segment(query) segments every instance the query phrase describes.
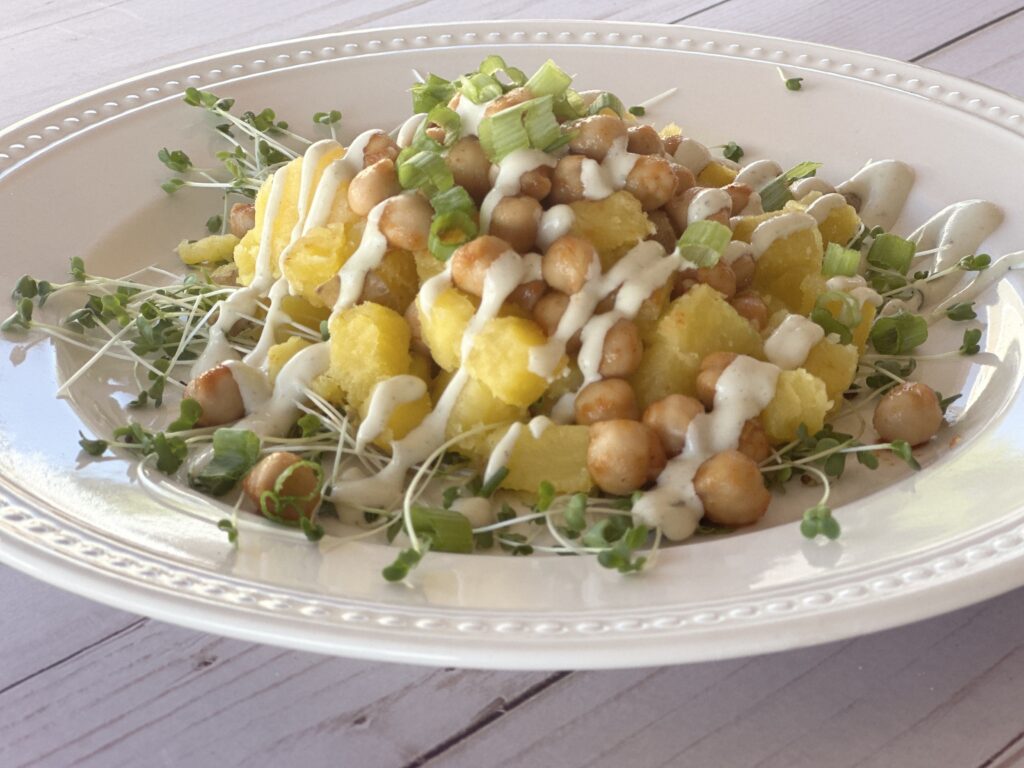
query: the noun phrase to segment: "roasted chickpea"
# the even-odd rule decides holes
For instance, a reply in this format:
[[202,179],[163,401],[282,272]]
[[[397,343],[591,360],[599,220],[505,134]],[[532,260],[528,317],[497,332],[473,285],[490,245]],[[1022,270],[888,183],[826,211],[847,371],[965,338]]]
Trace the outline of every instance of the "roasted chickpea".
[[379,229],[390,245],[410,251],[426,249],[433,212],[431,205],[423,196],[417,193],[407,193],[391,198],[384,209],[379,221]]
[[705,517],[717,525],[740,526],[752,524],[764,515],[771,500],[771,493],[766,489],[757,463],[739,451],[725,451],[715,455],[703,463],[694,477],[694,487],[704,506]]
[[712,408],[714,404],[714,399],[718,381],[722,373],[737,357],[736,353],[726,352],[715,352],[704,357],[701,362],[696,382],[697,398],[708,408]]
[[669,161],[662,157],[650,155],[640,155],[627,176],[624,189],[638,199],[646,212],[662,207],[671,200],[677,188],[677,178]]
[[677,180],[676,193],[677,196],[697,185],[696,176],[685,166],[676,163],[672,163],[672,168]]
[[383,159],[387,159],[393,161],[397,159],[400,150],[396,142],[387,134],[383,132],[378,132],[373,135],[365,145],[363,153],[363,162],[364,168],[370,166]]
[[691,186],[681,191],[677,190],[676,195],[663,206],[671,221],[674,229],[678,236],[682,235],[689,223],[688,217],[690,205],[696,196],[704,187]]
[[231,206],[229,217],[229,229],[232,235],[236,237],[241,238],[255,226],[255,205],[251,203],[236,203]]
[[748,290],[737,294],[728,302],[736,310],[738,314],[748,320],[755,330],[762,331],[766,328],[769,317],[769,311],[765,302],[756,292]]
[[547,284],[542,280],[534,280],[522,284],[516,287],[509,295],[507,301],[520,307],[527,312],[532,313],[539,300],[546,292],[548,288]]
[[598,114],[578,120],[572,124],[571,128],[575,133],[569,145],[570,151],[579,155],[583,155],[599,162],[602,162],[616,140],[627,136],[627,129],[621,118],[612,115]]
[[643,352],[643,345],[637,325],[631,320],[621,318],[610,328],[605,336],[599,372],[603,377],[628,377],[636,371],[640,364]]
[[685,294],[693,287],[697,284],[697,269],[686,269],[676,273],[672,286],[671,298],[674,299]]
[[897,386],[887,392],[880,400],[874,412],[873,424],[881,439],[885,441],[904,440],[913,447],[927,442],[937,433],[943,422],[943,415],[937,394],[928,386],[919,382],[909,382]]
[[[270,513],[288,520],[297,520],[302,516],[310,517],[320,505],[321,499],[318,490],[319,481],[316,473],[308,466],[300,466],[291,473],[284,482],[279,495],[300,498],[311,497],[302,502],[291,502],[278,506],[271,501],[267,506]],[[301,461],[300,456],[286,451],[278,451],[269,454],[259,461],[244,478],[242,486],[244,494],[258,507],[263,493],[274,490],[276,482],[286,470]]]
[[489,117],[502,111],[535,98],[529,88],[523,87],[517,87],[493,100],[484,111],[484,116]]
[[682,136],[679,134],[671,136],[662,137],[663,145],[663,151],[668,155],[672,156],[678,148],[682,140]]
[[600,274],[600,262],[594,246],[586,239],[570,235],[566,235],[554,241],[547,250],[542,259],[542,274],[546,282],[553,288],[567,294],[572,294],[580,291],[591,276]]
[[238,286],[238,266],[233,262],[229,262],[216,267],[213,271],[210,276],[212,282],[218,285],[227,286]]
[[617,419],[590,424],[587,457],[587,467],[596,484],[605,492],[616,495],[625,495],[640,488],[659,472],[666,462],[659,438],[648,427],[635,420]]
[[479,204],[484,198],[491,187],[490,176],[491,164],[479,142],[475,136],[466,136],[455,142],[449,150],[444,160],[452,173],[455,184],[464,187],[471,197]]
[[[549,337],[554,336],[557,330],[560,321],[570,302],[570,298],[565,294],[558,291],[551,291],[546,293],[538,300],[533,309],[533,318]],[[580,338],[581,334],[578,330],[568,341],[566,345],[566,351],[571,355],[579,351],[581,342]]]
[[552,187],[553,168],[549,166],[543,165],[525,172],[520,176],[520,193],[538,200],[542,200],[550,194]]
[[404,316],[410,331],[410,350],[415,353],[430,355],[430,351],[423,339],[422,326],[420,312],[416,301],[412,301],[406,309]]
[[483,235],[459,247],[451,257],[451,271],[453,283],[461,290],[476,296],[482,296],[486,274],[491,265],[512,248],[506,241],[491,235]]
[[642,421],[658,435],[665,452],[669,457],[675,456],[682,452],[685,445],[686,433],[693,418],[705,412],[703,404],[694,398],[679,394],[671,394],[647,407],[643,414]]
[[349,207],[356,215],[365,217],[376,205],[389,198],[399,194],[402,190],[398,180],[396,169],[393,161],[389,159],[382,159],[371,165],[366,167],[355,176],[350,183],[347,194]]
[[245,415],[245,407],[239,387],[229,367],[222,364],[208,370],[191,380],[185,389],[183,397],[197,402],[202,409],[202,414],[196,423],[197,427],[218,426],[236,421]]
[[631,385],[623,379],[612,378],[590,383],[578,393],[575,402],[575,419],[577,424],[588,425],[603,421],[619,419],[639,420],[639,411],[634,391]]
[[533,197],[525,196],[506,196],[500,200],[493,210],[488,231],[493,235],[505,240],[514,250],[522,254],[531,251],[536,241],[540,219],[543,212],[541,204]]
[[554,169],[552,177],[552,188],[547,200],[551,205],[559,204],[566,204],[584,199],[584,193],[581,172],[584,156],[569,154],[561,158]]
[[724,188],[732,200],[731,215],[738,215],[747,205],[753,192],[753,188],[744,183],[733,183],[728,185]]
[[720,261],[712,267],[702,267],[697,270],[697,282],[707,285],[719,292],[727,299],[731,298],[736,292],[736,277],[730,266]]
[[627,130],[628,141],[627,150],[632,153],[644,155],[661,155],[664,150],[664,144],[656,129],[648,124],[630,126]]
[[675,249],[678,238],[675,234],[671,220],[666,212],[662,209],[652,211],[648,212],[647,216],[654,229],[654,233],[647,238],[659,243],[667,253],[672,253]]
[[759,418],[753,418],[745,422],[739,438],[737,450],[745,455],[758,464],[771,456],[772,450],[770,442]]
[[737,289],[742,291],[747,289],[752,285],[756,270],[756,262],[752,254],[746,253],[733,260],[730,264],[736,278]]

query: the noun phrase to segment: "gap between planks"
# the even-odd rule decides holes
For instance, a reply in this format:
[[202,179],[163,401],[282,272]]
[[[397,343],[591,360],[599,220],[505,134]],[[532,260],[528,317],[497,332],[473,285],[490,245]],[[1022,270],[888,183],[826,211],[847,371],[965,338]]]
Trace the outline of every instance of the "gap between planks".
[[1024,10],[1024,5],[974,27],[928,50],[909,59],[910,62],[916,63],[953,45],[989,28],[1001,23],[1019,14]]

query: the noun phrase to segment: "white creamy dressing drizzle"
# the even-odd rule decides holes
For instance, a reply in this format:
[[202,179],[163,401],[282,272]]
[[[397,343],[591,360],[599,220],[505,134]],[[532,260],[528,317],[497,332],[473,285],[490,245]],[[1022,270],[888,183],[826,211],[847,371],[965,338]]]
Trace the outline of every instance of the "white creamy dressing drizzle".
[[835,192],[835,188],[830,183],[819,177],[815,176],[809,176],[791,183],[790,191],[794,199],[799,200],[812,192],[819,192],[823,195],[827,195]]
[[977,274],[973,281],[943,301],[931,313],[932,317],[941,316],[948,307],[960,303],[973,301],[990,286],[1002,279],[1008,271],[1024,268],[1024,251],[1018,251],[1003,255],[994,261],[987,269]]
[[658,478],[656,486],[642,495],[633,508],[634,519],[648,525],[660,527],[669,540],[683,540],[693,534],[703,513],[703,505],[694,488],[693,479],[702,464],[717,453],[737,448],[745,421],[759,415],[774,397],[780,369],[773,364],[761,362],[746,356],[739,356],[725,370],[718,380],[712,412],[697,415],[689,425],[683,452],[669,461]]
[[[339,272],[339,294],[332,311],[332,318],[355,304],[362,293],[367,274],[380,264],[387,250],[388,244],[386,238],[379,228],[380,219],[393,198],[387,198],[373,207],[369,213],[359,246],[345,262]],[[408,192],[402,194],[416,194],[416,192]]]
[[570,232],[575,221],[575,215],[571,207],[563,204],[559,204],[543,211],[538,227],[537,244],[544,252],[556,240]]
[[823,223],[833,211],[841,208],[847,204],[846,199],[839,193],[832,192],[822,195],[813,201],[806,210],[806,213],[815,219],[818,224]]
[[[414,465],[425,460],[444,443],[446,426],[452,410],[468,378],[467,366],[461,366],[448,384],[433,411],[414,429],[402,439],[393,443],[391,460],[379,473],[373,476],[340,481],[334,485],[331,497],[337,503],[356,507],[388,504],[401,495],[406,474]],[[476,337],[487,321],[497,316],[505,299],[522,282],[524,267],[522,258],[513,251],[508,251],[496,260],[487,270],[480,306],[469,323],[461,343],[461,359],[468,359]]]
[[580,173],[584,199],[593,200],[600,200],[608,197],[625,186],[627,178],[639,157],[637,154],[628,152],[627,147],[628,139],[624,136],[614,140],[601,164],[587,157],[582,161]]
[[485,197],[480,208],[480,233],[487,233],[494,210],[504,197],[519,195],[521,188],[521,176],[539,167],[554,167],[558,160],[546,153],[536,149],[520,149],[512,152],[499,162],[492,188]]
[[416,113],[403,122],[397,133],[396,142],[400,148],[408,147],[412,142],[417,132],[427,117],[427,113]]
[[[1002,223],[1003,214],[995,204],[981,200],[967,200],[946,207],[911,234],[908,239],[915,243],[919,250],[937,249],[934,266],[936,272],[953,266],[965,256],[974,254],[979,245]],[[954,272],[947,276],[918,286],[924,305],[940,300],[949,293],[951,286],[961,279],[962,273]]]
[[480,123],[484,118],[484,114],[486,110],[491,103],[490,101],[479,104],[475,104],[468,98],[461,94],[454,110],[460,117],[460,136],[477,136]]
[[883,303],[882,297],[868,285],[864,277],[859,275],[854,276],[836,276],[829,278],[826,282],[826,289],[830,291],[839,291],[849,293],[862,307],[866,302],[877,307]]
[[452,286],[451,265],[451,260],[449,259],[444,270],[423,283],[418,294],[418,300],[420,311],[429,316],[437,299],[445,290]]
[[764,351],[768,361],[783,370],[793,370],[803,366],[812,348],[825,337],[825,333],[821,326],[801,315],[789,314],[764,343]]
[[687,210],[687,223],[692,224],[698,221],[704,220],[723,210],[730,211],[732,204],[732,199],[728,192],[721,188],[709,187],[700,190],[692,199]]
[[[305,399],[305,390],[313,379],[327,371],[330,361],[329,343],[319,342],[301,350],[285,363],[278,375],[271,394],[262,405],[250,411],[247,406],[248,415],[233,426],[238,429],[249,429],[263,436],[284,436],[294,423],[300,412],[297,404]],[[239,372],[237,368],[232,370],[233,376]]]
[[771,245],[778,240],[783,239],[803,230],[817,228],[817,221],[808,214],[801,212],[791,212],[762,221],[754,230],[750,242],[752,255],[756,259],[760,258]]
[[534,439],[539,439],[546,429],[554,423],[548,417],[541,415],[533,418],[526,424],[519,422],[512,423],[503,436],[496,444],[491,453],[483,475],[485,481],[493,476],[499,471],[508,466],[511,456],[524,428],[528,430]]
[[720,260],[727,265],[731,265],[740,258],[744,256],[749,256],[753,257],[753,250],[750,244],[737,240],[731,240],[725,247],[721,255]]
[[863,223],[869,228],[880,226],[886,230],[892,229],[902,211],[914,181],[915,175],[913,169],[907,164],[900,161],[888,159],[868,163],[850,179],[838,185],[835,190],[842,194],[854,194],[860,199],[861,203],[858,213]]
[[760,215],[764,213],[761,196],[758,192],[755,191],[750,194],[747,204],[740,212],[741,217],[742,216]]
[[710,152],[706,146],[700,142],[689,138],[682,138],[673,156],[676,162],[691,171],[696,177],[712,160]]
[[743,168],[735,178],[734,183],[742,183],[751,187],[754,191],[759,192],[768,184],[784,172],[781,166],[773,160],[767,159],[761,159],[753,162]]
[[229,370],[239,390],[246,413],[251,414],[264,407],[271,397],[273,390],[267,377],[263,371],[240,360],[232,360],[223,363]]
[[356,451],[361,452],[367,444],[384,433],[395,410],[400,406],[420,399],[427,391],[426,383],[420,378],[412,375],[398,375],[379,382],[372,391],[366,415],[359,427],[356,436]]

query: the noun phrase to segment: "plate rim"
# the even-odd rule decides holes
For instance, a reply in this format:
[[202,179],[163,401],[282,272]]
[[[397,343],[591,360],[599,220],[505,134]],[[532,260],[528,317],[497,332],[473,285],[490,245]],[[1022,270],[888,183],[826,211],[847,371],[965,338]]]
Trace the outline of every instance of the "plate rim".
[[[488,639],[484,644],[452,648],[450,636],[423,625],[415,632],[385,614],[419,611],[424,617],[458,610],[385,606],[384,615],[339,623],[319,622],[315,614],[254,609],[185,592],[174,593],[123,574],[102,571],[54,545],[54,539],[68,533],[33,517],[45,511],[20,504],[18,490],[0,480],[0,560],[47,582],[92,599],[202,631],[210,631],[247,640],[368,659],[486,668],[519,669],[603,668],[700,661],[795,648],[889,628],[959,608],[1024,584],[1024,575],[1015,577],[1012,565],[1024,557],[1024,525],[1017,519],[977,545],[978,558],[967,558],[955,579],[943,579],[941,573],[896,579],[859,610],[842,607],[783,613],[768,622],[775,631],[764,633],[765,623],[734,623],[735,633],[718,633],[714,647],[701,646],[702,627],[673,635],[670,628],[607,627],[565,633],[559,623],[537,618],[531,632],[480,632],[478,627],[452,625],[465,639]],[[535,43],[561,25],[583,39],[590,33],[601,39],[543,40],[555,44],[673,49],[782,64],[790,68],[837,74],[929,98],[1024,136],[1024,101],[992,87],[915,64],[843,48],[776,37],[680,25],[558,19],[521,21],[471,21],[324,33],[231,50],[152,70],[84,93],[22,119],[0,131],[0,180],[42,151],[150,104],[178,98],[186,85],[213,86],[220,78],[209,82],[188,71],[252,54],[267,53],[249,62],[250,67],[289,47],[330,40],[341,41],[330,50],[363,45],[366,50],[333,58],[375,55],[403,49],[408,37],[430,39],[422,49],[473,45]],[[309,56],[298,62],[288,53],[288,64],[227,73],[227,79],[327,60]],[[467,42],[441,41],[446,36],[486,33],[489,29],[511,36],[507,40]],[[641,642],[644,651],[631,660],[606,641],[624,638]],[[35,128],[67,110],[81,108],[81,114],[56,125]],[[675,37],[676,46],[630,43],[646,32],[657,42]],[[387,48],[386,36],[404,33],[403,47]],[[702,46],[680,46],[689,36],[705,38]],[[942,600],[920,600],[922,591],[933,595],[942,588]],[[23,130],[25,137],[4,149],[4,144]],[[150,97],[121,91],[136,87]],[[521,40],[511,38],[517,31],[527,36]],[[209,576],[231,582],[223,573]],[[488,611],[465,609],[484,617]],[[776,58],[781,53],[796,61]],[[383,642],[369,642],[381,634]]]

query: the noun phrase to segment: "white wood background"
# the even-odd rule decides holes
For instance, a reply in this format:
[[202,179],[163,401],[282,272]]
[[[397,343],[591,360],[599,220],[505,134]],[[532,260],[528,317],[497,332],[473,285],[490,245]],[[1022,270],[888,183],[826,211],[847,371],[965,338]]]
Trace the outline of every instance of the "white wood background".
[[[93,604],[0,566],[0,767],[18,766],[339,766],[785,766],[789,768],[842,766],[1007,768],[1024,764],[1024,589],[932,621],[851,641],[801,651],[725,662],[640,671],[515,674],[435,670],[319,657],[195,633]],[[0,126],[110,81],[197,56],[288,37],[341,29],[486,17],[584,17],[683,23],[778,35],[856,48],[925,64],[1024,95],[1024,2],[1020,0],[774,0],[545,0],[521,0],[488,4],[457,0],[291,0],[275,3],[259,0],[0,0]]]

